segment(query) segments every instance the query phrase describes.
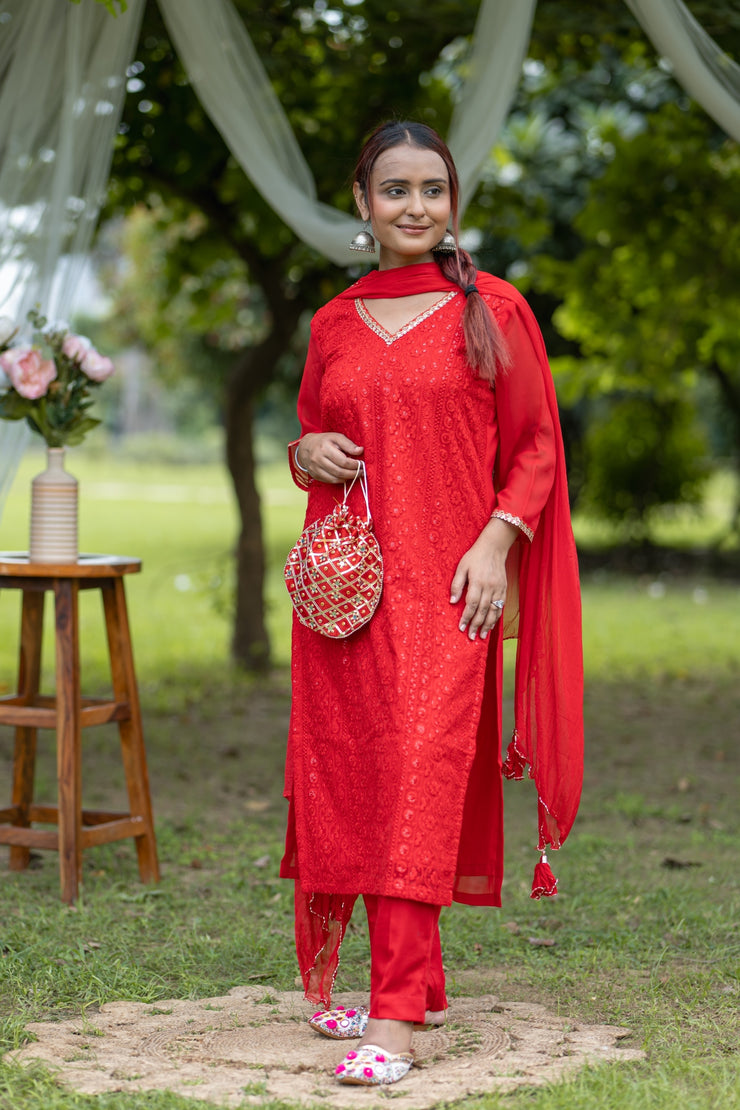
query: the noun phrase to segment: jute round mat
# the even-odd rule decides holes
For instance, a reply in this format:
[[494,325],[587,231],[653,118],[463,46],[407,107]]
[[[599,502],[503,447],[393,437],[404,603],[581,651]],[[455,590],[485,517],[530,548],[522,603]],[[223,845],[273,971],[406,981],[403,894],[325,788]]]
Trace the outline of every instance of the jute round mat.
[[[641,1059],[642,1052],[618,1046],[629,1030],[608,1026],[583,1024],[551,1014],[543,1006],[525,1003],[499,1003],[494,996],[453,998],[445,1028],[414,1034],[416,1065],[400,1085],[387,1089],[340,1086],[333,1081],[333,1069],[355,1042],[332,1041],[315,1034],[305,1023],[311,1010],[300,992],[277,992],[268,987],[235,987],[226,996],[199,1000],[175,1000],[153,1003],[109,1002],[93,1015],[57,1022],[32,1023],[27,1030],[37,1039],[6,1057],[22,1065],[38,1059],[56,1070],[64,1085],[83,1093],[164,1089],[227,1107],[274,1098],[307,1105],[337,1107],[371,1106],[378,1098],[400,1097],[407,1110],[416,1110],[493,1090],[501,1091],[554,1081],[589,1063]],[[348,993],[334,1000],[336,1004],[360,1004],[365,999]]]

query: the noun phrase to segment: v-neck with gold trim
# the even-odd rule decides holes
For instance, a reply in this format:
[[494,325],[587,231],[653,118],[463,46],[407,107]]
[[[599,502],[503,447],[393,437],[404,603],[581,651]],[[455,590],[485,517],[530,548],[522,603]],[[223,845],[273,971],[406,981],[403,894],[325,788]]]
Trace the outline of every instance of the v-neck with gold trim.
[[393,334],[383,327],[369,312],[362,298],[355,298],[355,305],[358,313],[363,322],[388,345],[401,338],[443,307],[460,291],[454,290],[449,292],[431,306],[413,318]]

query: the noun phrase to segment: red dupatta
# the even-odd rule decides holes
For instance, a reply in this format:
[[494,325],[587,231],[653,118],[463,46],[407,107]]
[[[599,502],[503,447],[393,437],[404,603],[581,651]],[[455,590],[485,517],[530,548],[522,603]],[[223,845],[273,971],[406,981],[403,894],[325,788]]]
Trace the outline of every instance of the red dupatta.
[[[552,488],[531,543],[518,542],[512,547],[507,567],[510,602],[518,598],[518,605],[506,604],[504,637],[517,639],[515,686],[515,730],[504,765],[505,777],[523,779],[527,763],[538,794],[539,851],[560,847],[570,833],[579,805],[583,773],[583,676],[580,592],[576,549],[571,526],[563,445],[555,390],[540,329],[523,296],[510,283],[478,271],[475,284],[482,295],[491,295],[512,302],[537,354],[555,434],[556,464]],[[373,299],[406,296],[423,292],[456,290],[460,287],[445,277],[435,262],[370,272],[338,296]],[[532,897],[555,893],[555,883],[544,856],[537,868]],[[506,474],[507,460],[498,459],[498,472]],[[516,365],[507,372],[515,375]]]

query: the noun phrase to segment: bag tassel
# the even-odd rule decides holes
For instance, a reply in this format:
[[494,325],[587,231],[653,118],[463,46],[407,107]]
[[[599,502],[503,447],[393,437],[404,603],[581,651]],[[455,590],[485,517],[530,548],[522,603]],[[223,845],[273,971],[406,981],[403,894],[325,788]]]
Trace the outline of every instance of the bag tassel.
[[543,852],[540,859],[535,868],[534,878],[531,896],[532,899],[539,899],[542,897],[554,897],[557,893],[557,888],[558,880],[554,875],[549,865],[547,858],[547,854]]

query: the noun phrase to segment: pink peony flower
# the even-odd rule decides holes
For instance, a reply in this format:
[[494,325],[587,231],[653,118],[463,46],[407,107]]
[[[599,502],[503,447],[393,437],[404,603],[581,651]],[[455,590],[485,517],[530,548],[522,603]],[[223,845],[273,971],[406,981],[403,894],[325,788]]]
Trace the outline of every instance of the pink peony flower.
[[64,354],[68,357],[77,361],[86,376],[92,380],[102,382],[112,375],[114,371],[114,365],[110,359],[99,354],[85,337],[70,334],[65,337],[62,348]]
[[110,358],[100,355],[94,348],[90,347],[84,356],[81,362],[81,367],[84,373],[92,380],[98,382],[102,382],[111,376],[114,371],[114,364]]
[[90,345],[89,341],[80,336],[69,334],[65,337],[62,347],[64,355],[71,359],[81,362],[90,349]]
[[36,399],[45,395],[51,382],[58,376],[53,359],[44,360],[38,348],[11,348],[0,355],[0,366],[19,395],[27,399]]

